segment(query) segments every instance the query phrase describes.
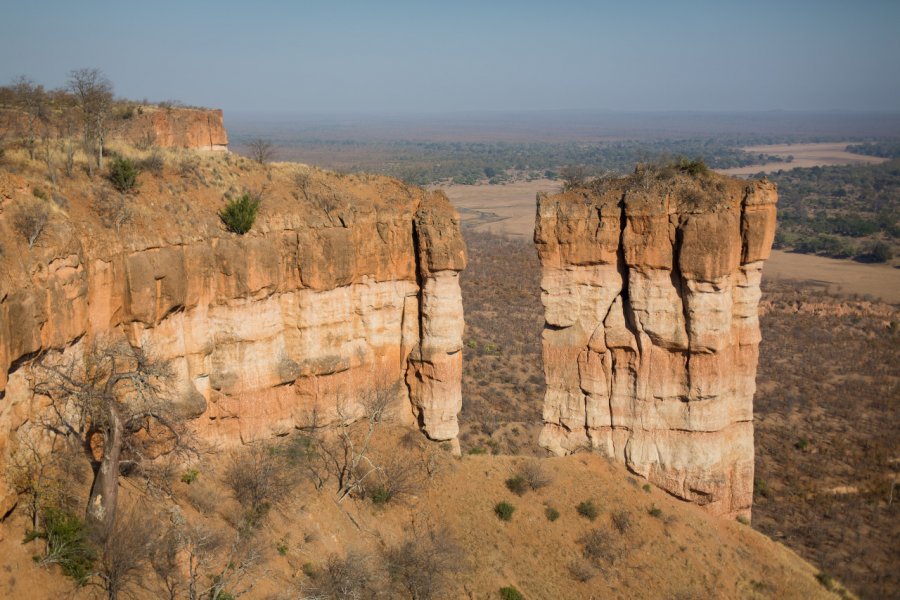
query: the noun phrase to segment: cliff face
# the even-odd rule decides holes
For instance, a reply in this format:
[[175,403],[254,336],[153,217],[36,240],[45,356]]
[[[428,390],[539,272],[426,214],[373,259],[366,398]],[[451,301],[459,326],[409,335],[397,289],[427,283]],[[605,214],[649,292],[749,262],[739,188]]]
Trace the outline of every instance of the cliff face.
[[[442,193],[427,193],[381,177],[339,177],[292,164],[263,168],[239,157],[206,155],[197,165],[197,180],[185,180],[186,175],[142,176],[139,194],[123,198],[131,216],[118,229],[97,215],[98,197],[111,193],[103,183],[77,180],[68,185],[64,206],[52,205],[50,221],[31,249],[12,224],[21,205],[34,201],[28,180],[0,171],[0,436],[0,470],[15,446],[16,431],[39,411],[42,401],[30,392],[31,358],[44,351],[69,352],[100,335],[122,336],[168,360],[176,371],[179,393],[174,399],[204,437],[232,443],[277,435],[308,424],[313,410],[333,419],[339,402],[351,405],[376,387],[397,389],[394,412],[401,421],[418,424],[431,439],[454,439],[458,431],[463,317],[458,275],[467,262],[456,213]],[[224,203],[223,192],[241,187],[262,191],[263,205],[252,231],[242,237],[225,231],[216,214]],[[0,489],[0,516],[9,506],[8,490]]]
[[227,151],[228,139],[223,119],[223,111],[215,109],[198,109],[176,108],[167,109],[146,108],[140,113],[135,113],[133,117],[120,121],[112,134],[132,143],[151,142],[160,148],[186,148],[210,151]]
[[[129,112],[127,117],[115,110],[106,123],[108,128],[107,138],[113,140],[120,140],[133,144],[152,146],[160,148],[182,148],[206,151],[227,151],[228,138],[223,119],[223,111],[218,109],[170,108],[161,108],[154,106],[142,106]],[[29,119],[23,112],[10,109],[0,109],[0,130],[10,138],[26,136],[29,129]],[[43,135],[45,127],[49,127],[50,136],[54,137],[65,130],[63,116],[51,112],[49,121],[35,125],[37,136]],[[75,130],[79,132],[78,115],[70,116],[76,125]]]
[[632,470],[676,496],[702,504],[716,514],[749,514],[753,487],[753,399],[760,336],[758,318],[761,270],[774,238],[776,191],[772,183],[730,180],[710,173],[693,177],[674,169],[666,171],[643,171],[625,179],[602,182],[591,189],[538,197],[535,238],[542,266],[542,294],[546,323],[543,335],[544,366],[547,385],[540,444],[559,455],[587,446],[625,463]]

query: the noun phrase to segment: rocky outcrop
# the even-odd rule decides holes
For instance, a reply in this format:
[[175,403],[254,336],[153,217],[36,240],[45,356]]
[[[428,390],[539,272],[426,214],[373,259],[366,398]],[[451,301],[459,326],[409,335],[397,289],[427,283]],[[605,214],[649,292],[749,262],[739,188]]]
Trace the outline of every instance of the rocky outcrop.
[[540,443],[555,454],[565,454],[586,446],[625,463],[631,470],[678,497],[705,505],[716,514],[749,516],[753,483],[753,399],[760,336],[758,318],[761,270],[774,238],[776,191],[773,183],[737,181],[708,173],[693,176],[672,168],[642,170],[625,179],[597,182],[591,188],[538,197],[535,238],[542,266],[542,294],[546,323],[543,335],[544,366],[547,386]]
[[154,145],[163,148],[185,148],[209,151],[226,151],[228,146],[228,138],[223,119],[223,110],[214,109],[169,108],[143,107],[129,118],[120,120],[112,134],[132,143]]
[[[211,109],[176,107],[165,108],[152,106],[123,107],[115,109],[106,122],[108,140],[119,140],[142,147],[177,148],[222,152],[228,149],[228,136],[224,126],[223,111],[219,109]],[[33,126],[37,136],[48,134],[52,137],[63,135],[72,135],[74,122],[74,133],[79,131],[77,115],[69,115],[69,121],[52,112],[47,122],[30,125],[31,121],[25,113],[12,109],[0,109],[0,132],[8,138],[25,137]]]
[[[409,188],[390,178],[338,176],[296,165],[258,166],[240,157],[209,155],[198,164],[199,176],[220,184],[173,184],[144,173],[139,195],[124,198],[132,217],[117,230],[95,211],[99,185],[81,176],[65,190],[67,206],[52,205],[50,221],[31,249],[12,223],[20,205],[34,201],[28,180],[0,171],[0,427],[0,469],[15,444],[16,431],[38,411],[42,400],[31,393],[31,359],[42,352],[69,352],[100,335],[122,336],[167,360],[175,370],[178,393],[173,399],[205,438],[228,444],[274,436],[308,424],[313,411],[327,419],[378,389],[395,390],[393,409],[398,420],[418,425],[432,440],[454,439],[458,430],[463,319],[458,274],[467,264],[457,214],[442,193]],[[250,233],[242,236],[226,232],[217,216],[226,190],[240,186],[262,191],[262,210]],[[0,490],[0,517],[8,507],[9,495]]]

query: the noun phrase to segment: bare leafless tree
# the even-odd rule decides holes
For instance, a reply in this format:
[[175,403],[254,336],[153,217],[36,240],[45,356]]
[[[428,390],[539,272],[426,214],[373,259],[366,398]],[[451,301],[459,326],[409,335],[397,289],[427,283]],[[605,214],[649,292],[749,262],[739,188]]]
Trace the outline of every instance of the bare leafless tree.
[[169,525],[155,546],[151,558],[152,567],[163,586],[166,594],[172,600],[185,597],[191,600],[200,600],[207,597],[211,587],[210,579],[216,565],[216,558],[226,543],[226,537],[216,530],[203,524],[189,523],[179,508],[173,507],[170,512]]
[[11,86],[17,106],[25,116],[25,125],[23,135],[24,144],[29,154],[29,158],[34,161],[37,144],[37,139],[41,129],[41,124],[47,119],[47,97],[43,87],[37,84],[24,75],[18,77],[13,81]]
[[358,551],[351,550],[345,557],[335,554],[330,555],[321,569],[316,575],[312,584],[304,584],[301,588],[301,597],[305,600],[361,600],[377,597],[376,584],[376,578],[370,557]]
[[257,526],[270,508],[283,500],[289,493],[295,482],[292,476],[293,472],[287,465],[284,455],[261,445],[258,445],[236,451],[229,456],[224,475],[224,481],[244,511],[244,519],[250,526]]
[[354,399],[344,394],[337,394],[334,410],[337,420],[333,423],[322,423],[320,414],[315,410],[311,416],[310,423],[303,431],[314,448],[310,458],[319,461],[326,472],[336,476],[338,484],[337,498],[338,502],[360,489],[371,475],[378,471],[378,467],[368,456],[373,437],[386,418],[391,401],[397,396],[399,386],[399,382],[392,384],[379,384],[364,392],[360,398]]
[[118,511],[112,529],[104,539],[99,540],[97,544],[99,551],[95,571],[97,584],[106,592],[108,600],[117,600],[141,588],[151,565],[151,559],[155,547],[159,542],[157,521],[147,507],[130,506]]
[[263,557],[260,541],[255,537],[256,529],[246,524],[241,524],[237,528],[234,535],[219,569],[207,575],[207,581],[211,582],[197,597],[203,600],[220,600],[227,592],[228,597],[235,598],[249,591],[254,586],[255,580],[248,580],[248,576],[251,572],[261,561]]
[[22,204],[18,208],[13,218],[13,224],[17,231],[26,238],[29,248],[32,248],[39,237],[44,230],[50,217],[50,209],[45,201],[37,199],[28,199]]
[[375,469],[366,477],[361,479],[360,488],[366,497],[377,503],[383,503],[399,500],[413,495],[420,491],[424,483],[423,464],[415,459],[413,453],[402,453],[395,450],[390,452],[380,453],[371,453],[371,463]]
[[81,112],[84,128],[84,137],[86,146],[90,148],[96,148],[97,168],[102,170],[103,160],[104,142],[108,127],[109,117],[112,111],[113,99],[113,87],[111,81],[97,68],[84,68],[71,71],[68,83],[68,88],[75,97]]
[[389,577],[395,590],[414,600],[429,600],[446,597],[449,586],[454,579],[464,573],[468,567],[465,555],[461,547],[447,531],[442,529],[416,530],[397,546],[388,549],[384,557]]
[[99,339],[84,346],[81,352],[42,355],[34,366],[34,392],[50,399],[48,413],[41,424],[50,431],[71,441],[80,448],[92,466],[93,478],[86,513],[88,523],[105,539],[112,530],[116,514],[120,475],[124,470],[145,474],[151,458],[164,453],[175,454],[194,453],[195,449],[185,423],[176,413],[169,394],[170,371],[168,364],[154,358],[151,354],[122,341]]
[[18,431],[16,451],[11,455],[8,466],[8,479],[25,503],[25,507],[30,514],[32,531],[40,531],[42,527],[42,518],[45,511],[57,509],[68,510],[76,505],[76,487],[84,481],[78,464],[67,447],[56,438],[50,440],[49,447],[42,448],[36,430],[23,428]]
[[260,164],[266,164],[272,161],[275,155],[275,147],[270,141],[260,138],[258,138],[251,141],[247,144],[249,157]]
[[544,469],[543,464],[539,459],[529,459],[519,467],[517,471],[517,475],[522,477],[525,482],[532,490],[536,491],[551,484],[553,480],[552,476]]

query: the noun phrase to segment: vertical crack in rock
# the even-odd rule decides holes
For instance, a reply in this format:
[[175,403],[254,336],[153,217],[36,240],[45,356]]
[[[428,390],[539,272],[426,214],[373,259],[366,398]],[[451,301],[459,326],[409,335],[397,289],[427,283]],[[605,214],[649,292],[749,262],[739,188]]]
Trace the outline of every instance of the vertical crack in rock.
[[774,237],[776,190],[768,181],[745,182],[709,173],[692,176],[675,168],[648,168],[624,178],[537,199],[535,241],[542,264],[542,301],[546,310],[543,343],[546,384],[541,445],[556,454],[565,454],[586,446],[611,456],[671,494],[702,505],[715,514],[749,516],[752,497],[753,459],[752,405],[759,339],[758,306],[761,269]]
[[406,378],[411,400],[416,409],[420,426],[428,437],[435,440],[455,440],[459,430],[457,417],[461,408],[462,342],[464,322],[459,273],[466,266],[466,253],[459,227],[459,215],[442,192],[429,192],[416,212],[412,228],[416,255],[416,275],[418,287],[419,340],[409,357],[409,367]]

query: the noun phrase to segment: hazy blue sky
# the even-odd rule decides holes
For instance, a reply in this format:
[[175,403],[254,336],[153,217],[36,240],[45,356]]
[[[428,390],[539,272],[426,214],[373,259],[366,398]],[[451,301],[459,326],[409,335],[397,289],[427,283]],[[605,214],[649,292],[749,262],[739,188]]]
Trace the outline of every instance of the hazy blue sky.
[[99,2],[87,0],[0,2],[0,83],[23,73],[48,86],[62,85],[71,68],[99,67],[111,78],[119,95],[134,98],[171,99],[234,110],[321,112],[437,111],[563,109],[693,110],[845,109],[860,110],[900,110],[900,0],[859,0],[659,2],[499,1],[341,1]]

